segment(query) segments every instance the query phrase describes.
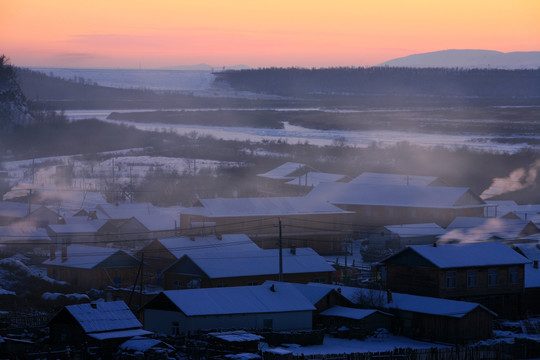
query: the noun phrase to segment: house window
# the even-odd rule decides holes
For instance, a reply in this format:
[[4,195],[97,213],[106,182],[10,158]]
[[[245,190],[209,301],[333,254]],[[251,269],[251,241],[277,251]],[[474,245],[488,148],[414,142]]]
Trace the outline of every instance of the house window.
[[488,286],[494,286],[498,284],[498,270],[496,269],[488,269]]
[[215,286],[219,288],[223,287],[227,287],[230,285],[227,283],[219,283]]
[[326,283],[326,278],[322,277],[318,277],[314,279],[314,282],[317,283]]
[[509,283],[512,284],[517,284],[518,282],[518,268],[516,267],[511,267],[513,268],[509,268]]
[[182,282],[177,280],[175,281],[174,282],[174,287],[176,290],[181,289],[185,288],[184,287]]
[[468,271],[467,272],[467,287],[476,287],[477,285],[477,271],[475,270],[470,270]]
[[447,271],[446,274],[446,287],[449,288],[455,288],[456,286],[456,272],[454,271]]
[[255,286],[259,285],[259,282],[257,281],[250,281],[246,284],[249,286]]
[[173,321],[172,324],[172,330],[171,332],[173,336],[177,336],[180,335],[180,331],[179,322],[175,321]]

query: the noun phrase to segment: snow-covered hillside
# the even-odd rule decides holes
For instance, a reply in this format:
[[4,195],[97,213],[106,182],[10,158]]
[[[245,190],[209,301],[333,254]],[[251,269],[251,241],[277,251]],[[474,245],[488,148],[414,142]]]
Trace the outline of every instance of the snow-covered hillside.
[[535,69],[540,68],[540,51],[530,52],[513,52],[505,53],[496,51],[484,50],[461,50],[453,49],[426,53],[416,54],[394,59],[380,64],[377,66],[404,67],[433,68],[483,68],[487,69],[491,68],[508,69]]

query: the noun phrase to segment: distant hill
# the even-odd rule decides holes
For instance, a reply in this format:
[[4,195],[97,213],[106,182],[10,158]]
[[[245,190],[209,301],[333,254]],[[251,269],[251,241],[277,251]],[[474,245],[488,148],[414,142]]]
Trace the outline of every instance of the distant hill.
[[528,52],[512,52],[506,53],[488,50],[444,50],[434,52],[415,54],[395,59],[379,64],[378,66],[422,68],[470,68],[493,69],[536,69],[540,68],[540,51]]
[[240,65],[225,66],[219,67],[220,66],[215,67],[207,64],[201,63],[202,64],[188,65],[184,65],[164,67],[159,69],[168,70],[173,70],[196,71],[210,71],[231,70],[238,70],[249,69],[249,66],[240,64]]

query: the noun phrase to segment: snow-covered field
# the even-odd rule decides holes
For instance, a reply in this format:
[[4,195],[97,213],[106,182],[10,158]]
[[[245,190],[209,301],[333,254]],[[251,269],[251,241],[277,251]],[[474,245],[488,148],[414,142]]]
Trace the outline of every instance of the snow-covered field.
[[[312,144],[321,146],[330,145],[337,139],[345,138],[348,145],[359,147],[367,147],[375,143],[381,146],[391,146],[404,141],[417,145],[427,147],[442,146],[452,148],[467,146],[468,148],[477,150],[510,153],[515,153],[525,148],[532,148],[539,149],[540,147],[528,144],[524,139],[522,143],[502,143],[494,142],[495,137],[487,135],[483,136],[464,134],[441,134],[385,130],[355,131],[325,130],[310,129],[285,123],[284,129],[278,129],[243,127],[226,127],[155,123],[145,123],[125,121],[106,120],[111,110],[75,110],[64,112],[72,121],[87,118],[94,118],[113,123],[120,123],[131,126],[144,131],[153,131],[174,132],[180,134],[188,134],[194,132],[203,135],[210,135],[218,139],[260,142],[264,140],[286,140],[291,144],[308,142]],[[506,138],[514,140],[520,136],[512,135]],[[132,112],[130,109],[116,112]],[[529,136],[528,138],[540,138],[540,137]],[[300,112],[304,109],[295,109]]]
[[7,161],[3,163],[4,167],[8,172],[8,182],[14,187],[12,191],[4,196],[4,200],[26,194],[28,188],[53,190],[58,189],[56,181],[56,165],[73,165],[73,174],[72,189],[98,191],[103,187],[105,182],[113,182],[124,185],[140,181],[150,170],[161,170],[166,173],[177,172],[178,174],[187,173],[191,174],[202,169],[215,169],[219,166],[238,166],[237,162],[225,162],[203,159],[174,158],[170,157],[140,155],[144,149],[132,149],[123,151],[103,153],[112,157],[102,161],[91,161],[77,160],[75,156],[64,156],[44,158],[38,158],[33,160]]

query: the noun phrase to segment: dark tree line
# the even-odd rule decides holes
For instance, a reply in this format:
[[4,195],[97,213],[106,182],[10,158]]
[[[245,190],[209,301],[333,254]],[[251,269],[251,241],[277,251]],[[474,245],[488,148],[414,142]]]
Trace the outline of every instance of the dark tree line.
[[409,96],[413,95],[422,96],[497,97],[536,97],[540,96],[540,70],[461,69],[373,67],[369,68],[357,67],[343,67],[339,68],[304,69],[300,68],[269,68],[242,70],[230,70],[217,73],[216,81],[225,83],[238,90],[285,95],[334,94],[369,94]]

